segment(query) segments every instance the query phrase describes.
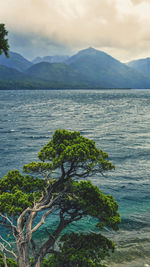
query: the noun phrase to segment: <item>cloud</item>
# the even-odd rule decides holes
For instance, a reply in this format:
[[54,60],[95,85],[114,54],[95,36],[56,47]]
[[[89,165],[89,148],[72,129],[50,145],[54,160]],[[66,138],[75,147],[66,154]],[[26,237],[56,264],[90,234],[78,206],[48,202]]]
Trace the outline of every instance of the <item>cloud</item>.
[[60,54],[65,55],[72,55],[72,49],[69,47],[60,43],[56,42],[55,41],[37,34],[23,33],[19,33],[13,32],[9,34],[9,40],[11,51],[17,52],[21,54],[28,59],[31,60],[38,56],[56,55]]
[[65,52],[68,49],[75,51],[76,50],[90,45],[108,52],[110,51],[117,57],[124,60],[133,57],[139,57],[145,53],[150,54],[149,42],[150,36],[149,32],[150,20],[149,16],[150,12],[150,4],[148,0],[85,0],[20,0],[1,0],[0,7],[0,15],[1,21],[5,23],[11,35],[11,43],[14,44],[21,49],[21,45],[25,49],[24,43],[28,49],[32,50],[29,54],[33,54],[33,50],[37,49],[41,53],[47,48],[48,52],[53,49],[57,51]]
[[145,2],[149,3],[149,0],[131,0],[133,4],[137,5],[142,3]]

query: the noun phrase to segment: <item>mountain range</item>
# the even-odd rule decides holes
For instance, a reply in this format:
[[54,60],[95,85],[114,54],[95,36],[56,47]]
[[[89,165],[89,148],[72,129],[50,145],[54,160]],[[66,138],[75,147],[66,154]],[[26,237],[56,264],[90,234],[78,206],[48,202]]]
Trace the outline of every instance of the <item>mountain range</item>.
[[48,56],[42,58],[38,57],[34,60],[32,62],[26,59],[20,54],[12,52],[9,53],[10,57],[8,59],[3,55],[0,56],[0,89],[65,89],[63,88],[72,89],[79,88],[83,89],[90,88],[94,89],[111,88],[150,88],[150,58],[133,61],[126,63],[128,64],[122,63],[108,54],[90,47],[80,51],[76,54],[70,57],[68,56]]

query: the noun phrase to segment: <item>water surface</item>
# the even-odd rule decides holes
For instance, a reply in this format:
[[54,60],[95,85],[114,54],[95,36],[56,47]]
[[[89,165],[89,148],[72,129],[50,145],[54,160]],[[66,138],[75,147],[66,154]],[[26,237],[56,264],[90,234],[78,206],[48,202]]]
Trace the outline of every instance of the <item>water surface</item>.
[[109,154],[111,160],[116,167],[115,171],[111,172],[105,177],[98,176],[93,177],[93,183],[97,185],[107,194],[112,194],[119,203],[119,209],[122,219],[122,224],[121,229],[116,238],[120,241],[125,230],[125,239],[140,238],[149,238],[150,220],[150,121],[150,90],[62,90],[49,90],[19,91],[0,91],[0,172],[2,178],[9,170],[16,169],[22,170],[22,165],[34,160],[36,160],[40,148],[48,142],[56,129],[61,128],[80,131],[83,135],[94,140],[99,148],[101,148]]

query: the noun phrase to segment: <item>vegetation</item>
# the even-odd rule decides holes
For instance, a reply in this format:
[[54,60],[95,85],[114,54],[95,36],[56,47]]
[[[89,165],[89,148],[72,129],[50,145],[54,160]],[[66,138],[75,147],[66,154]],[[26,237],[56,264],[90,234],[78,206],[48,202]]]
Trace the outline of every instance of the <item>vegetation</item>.
[[10,267],[17,267],[17,262],[11,258],[5,257],[0,253],[0,266],[3,267],[7,266]]
[[30,74],[33,77],[39,78],[42,80],[53,82],[59,82],[67,84],[83,84],[85,83],[85,79],[84,76],[81,75],[80,72],[68,65],[64,63],[54,63],[42,62],[32,66],[28,69],[26,73]]
[[4,24],[0,24],[0,56],[3,52],[7,58],[9,56],[8,53],[9,50],[8,39],[6,39],[6,37],[8,34],[7,29],[6,31],[5,26]]
[[[103,266],[101,262],[109,252],[114,250],[114,243],[100,234],[100,230],[107,226],[117,231],[120,218],[118,211],[118,205],[112,196],[103,194],[98,187],[94,186],[88,178],[98,173],[102,176],[104,172],[114,169],[114,167],[108,159],[108,154],[96,147],[94,142],[80,135],[80,132],[72,132],[65,130],[56,130],[50,142],[41,149],[38,155],[40,162],[32,162],[24,166],[23,170],[29,175],[23,175],[17,171],[11,171],[0,180],[0,226],[9,229],[9,235],[13,240],[13,245],[6,235],[6,231],[1,231],[5,234],[1,238],[0,247],[3,257],[4,263],[6,260],[6,251],[13,255],[16,259],[17,263],[19,267],[40,266]],[[72,230],[71,224],[76,223],[82,219],[87,225],[89,217],[92,218],[97,232],[92,233],[89,226],[88,232],[78,233],[73,232],[67,234],[62,231],[70,226]],[[44,231],[45,238],[38,244],[35,233],[39,235],[41,230]],[[29,258],[29,253],[33,257],[31,262]],[[48,255],[51,256],[47,259],[43,258]],[[14,250],[14,245],[15,243],[16,249]]]

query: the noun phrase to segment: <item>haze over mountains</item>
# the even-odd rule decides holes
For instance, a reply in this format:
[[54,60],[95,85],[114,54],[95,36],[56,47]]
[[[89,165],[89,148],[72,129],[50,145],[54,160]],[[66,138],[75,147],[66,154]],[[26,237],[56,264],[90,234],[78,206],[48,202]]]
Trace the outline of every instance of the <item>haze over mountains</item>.
[[66,88],[75,89],[82,88],[84,89],[89,88],[93,89],[95,88],[99,89],[106,88],[150,88],[150,58],[130,62],[126,64],[122,63],[109,55],[92,47],[80,51],[72,57],[64,56],[56,56],[38,57],[31,62],[19,54],[11,51],[9,60],[2,55],[0,57],[0,89],[60,89]]
[[65,56],[57,55],[55,56],[49,56],[41,57],[37,57],[31,62],[34,64],[42,62],[55,63],[65,62],[69,57],[70,56],[67,56],[63,55]]
[[147,58],[141,59],[132,61],[127,63],[128,66],[135,69],[136,70],[140,72],[149,77],[150,77],[150,59],[149,57]]

